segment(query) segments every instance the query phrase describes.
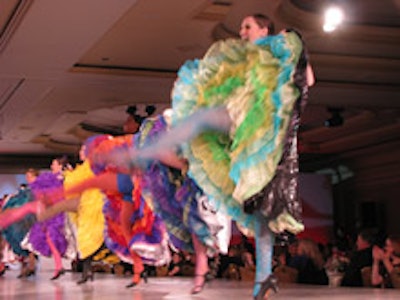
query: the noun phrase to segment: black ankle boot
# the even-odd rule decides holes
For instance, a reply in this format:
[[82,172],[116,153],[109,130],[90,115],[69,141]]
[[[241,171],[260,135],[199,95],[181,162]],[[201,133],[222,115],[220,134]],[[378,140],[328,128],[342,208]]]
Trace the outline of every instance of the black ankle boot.
[[91,267],[91,258],[88,258],[83,261],[83,267],[82,278],[78,281],[77,282],[78,285],[85,283],[89,280],[92,281],[94,280],[94,276]]

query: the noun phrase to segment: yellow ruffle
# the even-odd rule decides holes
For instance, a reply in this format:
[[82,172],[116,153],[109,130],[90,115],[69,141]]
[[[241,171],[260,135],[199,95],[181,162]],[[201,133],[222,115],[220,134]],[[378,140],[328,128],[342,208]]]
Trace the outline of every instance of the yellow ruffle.
[[[105,223],[104,216],[102,212],[104,194],[98,189],[86,189],[80,196],[80,203],[76,213],[69,213],[70,219],[75,225],[77,230],[76,232],[77,246],[80,258],[83,259],[91,255],[100,248],[104,241],[104,235],[103,235]],[[83,164],[76,167],[73,171],[66,175],[64,183],[64,188],[66,189],[85,180],[95,176],[92,171],[88,162],[84,162]]]

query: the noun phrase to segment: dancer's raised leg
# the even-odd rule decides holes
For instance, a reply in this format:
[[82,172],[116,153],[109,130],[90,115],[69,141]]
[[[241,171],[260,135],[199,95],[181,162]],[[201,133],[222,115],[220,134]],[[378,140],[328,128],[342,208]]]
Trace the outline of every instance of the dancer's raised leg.
[[276,292],[276,281],[272,274],[272,259],[274,243],[274,235],[271,231],[268,226],[268,221],[266,217],[259,212],[255,212],[255,231],[256,253],[256,267],[255,282],[253,290],[253,295],[255,299],[264,299],[265,294],[272,289]]
[[51,206],[46,207],[39,205],[38,206],[38,210],[37,208],[36,214],[38,221],[43,221],[51,218],[62,212],[76,212],[78,208],[80,200],[79,198],[72,198],[74,199],[70,199],[64,200],[55,204]]
[[27,215],[30,214],[34,214],[36,213],[38,201],[33,201],[25,204],[19,207],[7,209],[0,213],[0,228],[4,228],[22,219]]
[[198,111],[170,129],[167,133],[162,136],[153,144],[143,148],[138,155],[137,159],[158,159],[165,163],[164,160],[163,153],[167,150],[174,150],[182,144],[189,141],[197,136],[201,133],[207,130],[215,130],[223,132],[229,132],[232,123],[227,110],[223,107],[216,107],[218,108],[204,109]]

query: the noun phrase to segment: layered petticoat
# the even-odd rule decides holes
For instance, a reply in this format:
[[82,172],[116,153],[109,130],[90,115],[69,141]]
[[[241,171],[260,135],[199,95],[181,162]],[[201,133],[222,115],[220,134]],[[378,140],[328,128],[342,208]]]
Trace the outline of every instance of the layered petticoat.
[[[76,212],[72,212],[68,213],[69,218],[74,226],[78,254],[80,259],[84,259],[92,255],[101,247],[104,242],[104,236],[105,220],[102,212],[105,195],[98,189],[92,188],[84,191],[79,195],[74,195],[79,198],[79,204]],[[90,164],[85,160],[81,165],[77,165],[74,170],[65,174],[64,187],[67,191],[71,187],[95,176],[90,167]]]
[[215,43],[201,60],[189,61],[183,65],[179,72],[172,94],[173,102],[173,123],[178,126],[179,122],[200,109],[225,107],[230,115],[232,126],[229,135],[214,131],[206,131],[182,147],[184,155],[189,161],[189,173],[209,197],[215,207],[227,213],[241,225],[253,230],[254,215],[243,213],[243,205],[246,199],[262,190],[271,180],[281,159],[284,142],[294,105],[300,94],[293,81],[293,75],[302,50],[302,42],[295,33],[285,33],[258,40],[256,45],[238,40],[228,40]]
[[[30,253],[27,250],[22,248],[20,244],[25,237],[29,231],[31,227],[36,221],[36,217],[32,214],[28,214],[21,220],[12,224],[6,228],[2,229],[2,233],[14,253],[20,256],[26,256]],[[3,211],[8,209],[20,207],[25,204],[29,202],[34,200],[33,195],[29,187],[25,189],[20,189],[17,194],[10,197],[7,202],[2,209]]]
[[[46,241],[49,236],[60,255],[69,258],[75,258],[75,242],[72,233],[69,229],[69,225],[65,213],[61,213],[50,219],[33,224],[26,238],[22,243],[24,248],[34,252],[39,255],[50,257],[51,253],[50,247]],[[63,181],[53,173],[49,172],[44,172],[38,176],[34,182],[30,185],[33,193],[35,195],[35,199],[42,199],[43,195],[48,195],[59,190],[63,186]],[[59,201],[63,198],[52,197],[52,203]],[[47,199],[45,196],[43,199]]]
[[[103,209],[106,219],[106,237],[105,242],[108,248],[118,255],[120,259],[126,262],[133,263],[130,253],[132,250],[141,257],[144,263],[152,265],[163,265],[170,262],[170,254],[168,246],[168,235],[165,226],[160,217],[154,214],[152,210],[141,195],[141,189],[139,185],[133,190],[132,183],[130,188],[129,199],[127,196],[127,191],[126,187],[129,184],[125,184],[125,188],[119,185],[120,192],[107,192],[107,201]],[[123,201],[129,201],[132,205],[133,212],[130,218],[131,225],[130,230],[130,238],[128,243],[125,238],[121,226],[120,212]],[[131,180],[130,176],[119,174],[119,176],[127,176],[129,181]]]
[[[156,161],[147,165],[143,173],[143,187],[145,198],[151,201],[153,207],[156,213],[160,215],[166,225],[172,245],[178,249],[192,252],[194,251],[192,239],[193,234],[208,248],[210,254],[220,250],[219,242],[217,235],[224,225],[219,220],[215,211],[208,210],[208,223],[199,209],[199,201],[208,201],[204,198],[204,194],[191,178],[181,173],[181,171],[169,167]],[[135,144],[138,148],[148,145],[157,140],[160,134],[165,133],[167,126],[164,117],[160,115],[153,118],[149,118],[143,123],[139,133],[135,135]]]
[[[126,262],[133,263],[130,251],[136,252],[142,259],[144,263],[154,265],[162,265],[170,262],[170,254],[168,246],[168,235],[165,226],[160,217],[154,214],[151,208],[146,202],[142,196],[141,186],[139,181],[134,187],[130,176],[124,174],[116,173],[118,184],[118,191],[103,190],[106,195],[103,211],[105,219],[105,229],[104,236],[106,246],[118,256],[122,260]],[[119,147],[128,147],[132,146],[132,135],[104,139],[100,136],[101,141],[88,153],[89,157],[93,157],[94,151],[96,155],[102,155],[114,150]],[[133,211],[130,220],[129,241],[127,241],[124,231],[120,214],[124,200],[131,203]],[[107,167],[101,164],[91,166],[99,173],[106,171]]]

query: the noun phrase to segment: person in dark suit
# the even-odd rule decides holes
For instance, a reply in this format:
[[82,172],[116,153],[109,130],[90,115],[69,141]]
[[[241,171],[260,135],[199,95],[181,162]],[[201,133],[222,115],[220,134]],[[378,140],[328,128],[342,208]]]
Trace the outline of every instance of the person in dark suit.
[[363,230],[358,234],[356,242],[356,251],[351,255],[349,264],[345,271],[344,277],[343,277],[341,285],[351,287],[362,287],[363,283],[361,271],[362,268],[372,266],[373,259],[372,254],[372,247],[374,243],[375,239],[375,234],[373,230],[367,230]]

